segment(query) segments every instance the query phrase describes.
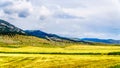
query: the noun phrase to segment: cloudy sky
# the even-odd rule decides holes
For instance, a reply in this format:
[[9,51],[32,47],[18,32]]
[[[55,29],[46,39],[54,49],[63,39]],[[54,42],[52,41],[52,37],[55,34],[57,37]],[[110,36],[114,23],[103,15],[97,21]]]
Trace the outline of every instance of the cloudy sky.
[[16,26],[25,30],[41,30],[46,32],[51,33],[57,34],[63,36],[72,37],[85,38],[83,37],[94,38],[113,39],[120,39],[120,0],[0,0],[0,19],[3,19],[11,23],[12,24],[16,25]]

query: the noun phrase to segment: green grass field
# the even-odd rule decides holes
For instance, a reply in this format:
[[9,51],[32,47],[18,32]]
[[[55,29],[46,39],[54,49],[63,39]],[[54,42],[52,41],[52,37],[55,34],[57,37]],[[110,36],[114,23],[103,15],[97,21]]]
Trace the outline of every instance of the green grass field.
[[91,45],[87,44],[73,43],[57,42],[51,41],[47,41],[47,40],[34,37],[30,36],[26,36],[18,35],[10,37],[6,35],[4,36],[0,36],[0,68],[120,68],[120,47],[119,45],[117,46],[101,44],[99,45],[100,44]]

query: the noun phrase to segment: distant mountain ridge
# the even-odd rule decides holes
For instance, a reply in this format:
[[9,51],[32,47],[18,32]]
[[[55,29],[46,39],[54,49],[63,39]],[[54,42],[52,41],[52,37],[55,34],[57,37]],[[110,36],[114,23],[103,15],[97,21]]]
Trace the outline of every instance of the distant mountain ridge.
[[120,44],[120,40],[107,39],[103,39],[93,38],[82,38],[81,40],[85,41],[94,42],[100,43],[113,44]]
[[62,37],[58,35],[54,34],[50,34],[39,30],[26,30],[25,32],[30,35],[42,38],[55,41],[62,41],[66,40],[76,42],[89,43],[87,44],[99,43],[112,44],[120,44],[120,40],[107,39],[103,39],[91,38],[81,38],[83,39],[76,38],[72,38]]
[[56,41],[63,41],[67,40],[68,41],[79,42],[88,43],[86,42],[81,40],[77,40],[70,38],[58,36],[59,35],[47,33],[39,30],[26,30],[25,32],[29,35],[36,36],[37,37],[46,39]]
[[21,34],[35,36],[37,37],[46,39],[52,41],[60,41],[61,42],[66,41],[79,42],[91,44],[95,43],[99,43],[114,44],[120,44],[120,40],[106,39],[91,38],[81,38],[83,39],[75,38],[70,38],[64,37],[54,34],[47,33],[40,30],[23,30],[11,24],[6,21],[0,19],[0,35],[3,34],[1,35],[12,34]]
[[25,34],[25,32],[21,29],[11,24],[6,21],[0,19],[0,34]]

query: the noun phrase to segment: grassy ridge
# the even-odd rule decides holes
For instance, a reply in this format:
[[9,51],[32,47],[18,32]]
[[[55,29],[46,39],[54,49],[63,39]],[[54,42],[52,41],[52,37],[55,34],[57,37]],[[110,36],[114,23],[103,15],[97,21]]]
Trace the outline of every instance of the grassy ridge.
[[41,47],[63,47],[69,45],[78,44],[76,43],[70,43],[70,41],[68,45],[68,42],[64,41],[66,42],[59,42],[49,41],[45,39],[38,38],[33,36],[29,36],[17,35],[12,36],[4,35],[0,35],[0,47],[5,47],[14,48],[18,48],[28,46],[34,46],[38,47],[36,46]]

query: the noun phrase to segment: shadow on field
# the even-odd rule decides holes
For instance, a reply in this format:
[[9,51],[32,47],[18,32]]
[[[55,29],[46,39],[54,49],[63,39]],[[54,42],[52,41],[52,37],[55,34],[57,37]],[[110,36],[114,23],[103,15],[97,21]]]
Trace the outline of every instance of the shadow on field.
[[120,65],[116,65],[111,67],[109,68],[120,68]]
[[47,54],[60,55],[120,55],[120,52],[115,52],[103,53],[68,53],[56,52],[4,52],[0,51],[0,53],[9,54]]

